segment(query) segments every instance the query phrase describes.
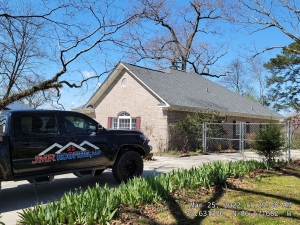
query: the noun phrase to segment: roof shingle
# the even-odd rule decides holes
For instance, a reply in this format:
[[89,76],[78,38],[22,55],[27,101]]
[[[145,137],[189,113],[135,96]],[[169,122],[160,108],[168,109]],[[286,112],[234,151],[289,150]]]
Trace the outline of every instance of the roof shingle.
[[156,94],[162,98],[165,102],[171,106],[194,108],[205,110],[210,110],[224,112],[228,112],[240,114],[245,114],[249,116],[261,116],[275,118],[284,118],[283,116],[267,108],[262,106],[258,103],[248,99],[236,93],[235,93],[220,85],[211,81],[204,77],[193,72],[186,72],[170,69],[163,71],[154,70],[126,63],[122,63],[128,70],[148,87]]

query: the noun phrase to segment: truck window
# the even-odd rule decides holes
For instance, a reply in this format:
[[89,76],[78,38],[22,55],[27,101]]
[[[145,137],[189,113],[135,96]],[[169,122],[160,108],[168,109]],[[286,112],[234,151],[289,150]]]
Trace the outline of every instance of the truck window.
[[82,117],[79,115],[66,115],[68,116],[63,116],[64,125],[67,133],[87,133],[96,132],[96,129],[97,125],[94,121],[84,117]]
[[57,133],[58,131],[57,127],[57,123],[54,115],[44,115],[40,116],[36,115],[23,115],[25,116],[21,116],[20,120],[21,120],[19,124],[21,124],[21,132],[22,134],[41,133]]
[[6,130],[6,116],[2,115],[0,115],[0,135],[3,134],[5,134]]

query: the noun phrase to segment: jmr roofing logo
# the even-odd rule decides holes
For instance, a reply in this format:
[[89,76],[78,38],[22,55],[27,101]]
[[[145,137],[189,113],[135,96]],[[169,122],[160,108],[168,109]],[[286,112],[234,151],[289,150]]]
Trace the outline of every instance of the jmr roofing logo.
[[[35,161],[32,161],[32,164],[42,163],[46,162],[57,161],[68,160],[84,158],[92,158],[92,157],[101,155],[101,153],[100,149],[96,146],[87,141],[85,141],[78,145],[70,141],[67,145],[63,146],[57,143],[55,143],[40,153],[39,155],[35,156]],[[45,154],[48,152],[52,150],[54,148],[58,148],[60,149],[55,152],[55,154]],[[89,151],[83,147],[83,146],[87,145],[91,147],[96,150],[90,151]],[[68,153],[62,153],[65,149]],[[77,149],[81,151],[76,151]]]

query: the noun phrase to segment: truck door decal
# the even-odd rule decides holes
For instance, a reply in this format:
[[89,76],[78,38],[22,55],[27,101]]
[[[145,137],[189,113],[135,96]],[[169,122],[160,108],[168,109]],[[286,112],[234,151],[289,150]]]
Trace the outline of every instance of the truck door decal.
[[[96,146],[87,141],[85,141],[78,145],[72,142],[70,142],[64,146],[61,145],[57,143],[55,143],[40,153],[38,154],[40,155],[35,156],[35,161],[32,161],[32,164],[42,163],[55,161],[68,160],[84,158],[91,158],[95,156],[99,156],[102,154],[101,153],[100,149]],[[48,152],[52,150],[54,148],[61,148],[54,153],[56,154],[45,154]],[[82,146],[87,145],[91,147],[96,150],[90,151],[89,151]],[[62,152],[67,149],[67,153],[62,153]],[[71,152],[68,150],[72,149],[72,151]],[[80,150],[81,151],[76,151],[76,149]]]

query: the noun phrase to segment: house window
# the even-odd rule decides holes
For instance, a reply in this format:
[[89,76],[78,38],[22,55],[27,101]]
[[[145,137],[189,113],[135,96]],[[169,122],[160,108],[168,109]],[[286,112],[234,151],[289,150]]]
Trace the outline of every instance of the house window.
[[111,118],[111,128],[115,129],[119,129],[136,130],[137,128],[137,118],[131,117],[129,113],[127,112],[122,112],[118,114],[118,117]]
[[127,87],[128,82],[127,79],[128,78],[124,78],[122,81],[122,85],[123,87]]

